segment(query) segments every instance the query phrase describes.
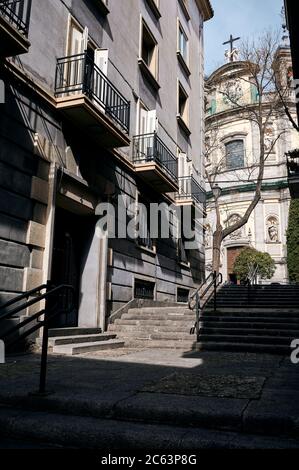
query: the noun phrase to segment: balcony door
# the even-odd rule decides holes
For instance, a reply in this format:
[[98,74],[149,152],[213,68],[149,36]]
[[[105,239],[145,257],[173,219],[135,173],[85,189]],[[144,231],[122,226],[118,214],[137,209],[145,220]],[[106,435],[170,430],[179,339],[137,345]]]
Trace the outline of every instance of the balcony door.
[[156,110],[148,111],[140,102],[139,123],[139,135],[145,135],[152,134],[157,131],[157,114]]
[[178,165],[179,187],[179,194],[185,196],[191,194],[191,186],[192,166],[192,162],[189,162],[187,158],[187,154],[185,153],[180,152],[179,154],[178,161]]
[[154,156],[154,133],[158,131],[158,126],[157,113],[155,109],[151,111],[145,108],[145,107],[141,102],[139,105],[139,118],[138,133],[141,139],[137,140],[138,145],[138,149],[139,155],[141,160],[152,160]]
[[71,58],[66,62],[64,70],[64,79],[67,84],[68,88],[72,94],[81,94],[83,90],[83,86],[85,73],[85,61],[84,54],[88,47],[88,28],[80,29],[77,25],[72,22],[70,26],[70,29],[68,45],[68,51],[67,55]]
[[[95,66],[93,70],[93,100],[96,106],[100,108],[100,110],[104,112],[107,111],[109,112],[108,93],[107,83],[105,79],[108,73],[108,57],[109,57],[107,49],[94,49],[94,62]],[[112,114],[116,112],[116,110],[111,109]]]

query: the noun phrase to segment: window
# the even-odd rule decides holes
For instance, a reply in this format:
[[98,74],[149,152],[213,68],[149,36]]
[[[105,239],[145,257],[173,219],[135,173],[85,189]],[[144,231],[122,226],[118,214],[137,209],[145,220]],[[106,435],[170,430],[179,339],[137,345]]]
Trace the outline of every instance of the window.
[[190,72],[188,67],[189,63],[189,48],[188,37],[179,21],[178,22],[178,57],[180,61],[186,72],[190,75]]
[[141,299],[154,300],[155,294],[155,283],[143,280],[136,279],[135,281],[134,296],[135,299]]
[[179,82],[178,89],[178,113],[177,118],[179,123],[185,132],[189,135],[191,134],[191,133],[188,126],[189,124],[189,99],[188,95],[185,90]]
[[180,303],[188,303],[189,299],[189,297],[190,291],[187,289],[181,288],[177,288],[177,302]]
[[225,145],[226,149],[226,165],[227,169],[236,169],[241,168],[245,166],[245,162],[244,141],[242,140],[235,140],[230,142]]
[[141,42],[141,48],[140,55],[141,55],[140,59],[150,72],[153,78],[157,81],[158,75],[158,47],[157,42],[152,34],[150,30],[144,21],[142,21]]
[[138,213],[137,218],[138,222],[137,224],[138,240],[138,245],[151,251],[154,252],[156,251],[155,242],[151,237],[150,212],[150,203],[146,199],[139,195],[138,198]]
[[159,8],[160,4],[160,0],[147,0],[147,2],[151,8],[153,12],[157,19],[159,19],[161,18],[161,14]]
[[179,0],[180,5],[185,16],[188,21],[190,20],[189,10],[188,5],[188,0]]

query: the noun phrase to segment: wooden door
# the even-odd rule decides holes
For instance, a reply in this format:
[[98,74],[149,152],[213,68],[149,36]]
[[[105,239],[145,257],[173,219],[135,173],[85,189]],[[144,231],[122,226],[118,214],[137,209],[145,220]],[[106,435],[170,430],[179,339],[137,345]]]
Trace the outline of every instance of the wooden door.
[[244,247],[233,247],[227,249],[227,262],[228,276],[228,280],[235,284],[239,283],[238,282],[237,276],[235,272],[234,271],[234,265],[237,258]]

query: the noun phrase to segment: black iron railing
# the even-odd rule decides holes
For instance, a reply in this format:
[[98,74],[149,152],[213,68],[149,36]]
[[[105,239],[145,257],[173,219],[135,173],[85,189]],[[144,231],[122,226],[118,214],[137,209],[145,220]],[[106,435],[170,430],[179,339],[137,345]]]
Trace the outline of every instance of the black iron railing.
[[148,134],[136,136],[133,139],[133,162],[136,164],[140,164],[144,163],[153,162],[157,163],[161,168],[170,178],[176,182],[178,182],[178,164],[177,159],[165,144],[161,140],[156,133],[151,133],[153,134]]
[[[63,285],[55,287],[48,283],[18,296],[5,304],[0,306],[0,339],[5,343],[5,348],[9,348],[28,337],[43,327],[42,352],[41,357],[40,380],[38,394],[43,395],[46,393],[47,359],[48,353],[48,333],[50,322],[58,316],[62,314],[69,314],[75,308],[75,292],[73,287],[68,285]],[[22,312],[31,307],[40,303],[41,301],[45,301],[45,307],[41,310],[26,318],[16,325],[5,331],[5,320],[16,318]]]
[[179,177],[178,181],[179,183],[179,191],[176,198],[182,200],[187,199],[193,199],[200,204],[206,207],[206,198],[207,200],[206,192],[194,178],[193,176],[189,176],[185,177]]
[[206,306],[210,301],[213,297],[214,311],[215,314],[217,310],[217,290],[219,286],[223,283],[223,277],[221,273],[213,272],[208,276],[195,293],[190,296],[189,302],[189,306],[190,310],[195,310],[196,314],[196,321],[194,327],[191,328],[190,333],[192,336],[196,331],[196,333],[198,339],[200,332],[200,318],[201,314]]
[[6,1],[0,1],[0,16],[4,17],[8,22],[25,36],[28,37],[30,19],[31,9],[32,0],[10,0]]
[[299,176],[299,153],[294,154],[290,153],[285,155],[287,155],[287,163],[288,173],[289,177],[295,176]]
[[125,133],[129,134],[130,120],[130,104],[94,62],[94,60],[86,53],[57,59],[57,63],[55,81],[55,92],[56,96],[77,94],[82,93],[89,97],[100,109],[117,123]]

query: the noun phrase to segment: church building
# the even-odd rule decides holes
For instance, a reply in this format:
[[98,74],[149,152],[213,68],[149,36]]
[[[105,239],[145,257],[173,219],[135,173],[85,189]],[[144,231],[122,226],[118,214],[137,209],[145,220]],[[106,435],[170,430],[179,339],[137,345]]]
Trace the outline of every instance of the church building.
[[[224,228],[235,224],[243,216],[254,197],[256,184],[256,177],[259,164],[260,146],[260,135],[254,122],[246,118],[245,108],[257,106],[257,89],[251,82],[245,62],[239,61],[239,51],[233,45],[235,38],[230,38],[231,50],[226,52],[227,63],[214,71],[206,81],[207,108],[206,113],[206,138],[207,142],[206,165],[207,174],[217,172],[214,188],[207,184],[208,200],[205,241],[206,247],[206,270],[208,274],[212,271],[213,237],[216,222],[215,201],[215,188],[220,195],[218,200],[220,207],[221,223]],[[237,277],[234,271],[234,263],[241,250],[247,247],[252,247],[260,251],[269,253],[275,262],[276,268],[275,274],[269,282],[278,282],[283,283],[288,281],[286,236],[290,198],[287,179],[286,154],[290,149],[299,147],[298,135],[282,108],[270,119],[266,127],[265,148],[267,153],[261,199],[251,215],[247,224],[223,240],[221,248],[221,271],[225,281],[236,283]],[[286,46],[281,46],[275,54],[282,65],[283,79],[287,82],[292,76],[290,49]],[[289,109],[296,117],[296,108],[290,91]],[[229,101],[228,96],[233,97]]]

